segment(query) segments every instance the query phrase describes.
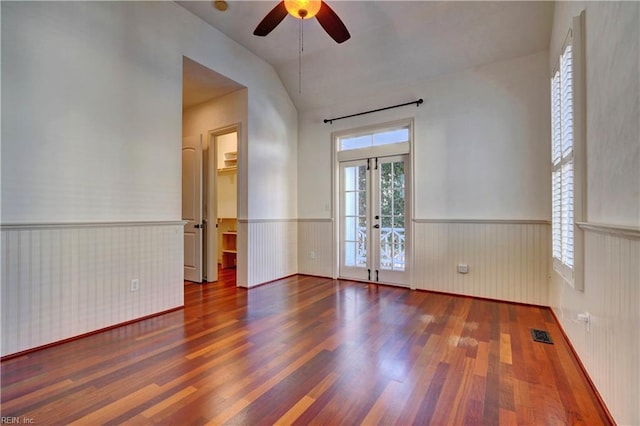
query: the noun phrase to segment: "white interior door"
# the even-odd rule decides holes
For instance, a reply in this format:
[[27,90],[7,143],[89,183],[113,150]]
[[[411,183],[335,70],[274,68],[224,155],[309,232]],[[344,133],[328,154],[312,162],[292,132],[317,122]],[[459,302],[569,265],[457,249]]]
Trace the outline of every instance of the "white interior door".
[[405,286],[409,285],[409,280],[406,260],[409,258],[407,253],[409,246],[407,239],[408,211],[408,155],[395,156],[340,162],[340,277]]
[[183,139],[182,160],[182,219],[188,222],[184,228],[184,276],[187,281],[202,282],[202,232],[203,228],[202,219],[202,145],[200,135]]

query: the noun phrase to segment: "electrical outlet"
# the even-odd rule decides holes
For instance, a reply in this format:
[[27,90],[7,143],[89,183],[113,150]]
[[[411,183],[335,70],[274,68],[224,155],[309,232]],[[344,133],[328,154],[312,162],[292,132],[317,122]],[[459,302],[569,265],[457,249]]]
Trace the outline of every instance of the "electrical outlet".
[[131,282],[130,286],[130,290],[131,292],[135,292],[139,290],[139,279],[132,279]]
[[463,274],[467,274],[469,271],[468,265],[460,263],[460,264],[457,265],[457,272]]
[[577,316],[578,321],[585,323],[587,333],[588,332],[590,331],[590,327],[591,317],[590,313],[586,312],[584,313],[579,313]]
[[315,259],[316,255],[315,251],[311,251],[310,253],[310,257],[311,259]]

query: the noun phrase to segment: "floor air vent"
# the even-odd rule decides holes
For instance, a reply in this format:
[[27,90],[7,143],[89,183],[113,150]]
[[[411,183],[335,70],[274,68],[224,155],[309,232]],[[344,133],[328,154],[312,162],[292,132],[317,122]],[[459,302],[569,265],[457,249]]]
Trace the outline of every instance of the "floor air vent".
[[533,340],[537,342],[545,343],[549,344],[553,344],[553,342],[550,337],[548,332],[543,330],[533,329],[531,329],[531,332]]

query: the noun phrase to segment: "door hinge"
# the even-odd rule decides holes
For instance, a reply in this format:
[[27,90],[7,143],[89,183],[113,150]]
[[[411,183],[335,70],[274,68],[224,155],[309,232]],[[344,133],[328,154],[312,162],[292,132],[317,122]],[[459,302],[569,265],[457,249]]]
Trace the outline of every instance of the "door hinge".
[[370,159],[367,159],[367,170],[370,170]]
[[368,269],[368,279],[370,282],[371,278],[371,269]]
[[376,282],[379,282],[379,270],[376,270]]
[[375,168],[373,169],[377,170],[378,168],[378,158],[375,158]]

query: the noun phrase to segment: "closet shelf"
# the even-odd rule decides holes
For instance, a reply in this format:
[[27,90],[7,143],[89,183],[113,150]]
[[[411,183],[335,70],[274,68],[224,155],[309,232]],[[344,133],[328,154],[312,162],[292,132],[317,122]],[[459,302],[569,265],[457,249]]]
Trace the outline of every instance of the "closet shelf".
[[218,173],[222,173],[226,172],[235,171],[237,170],[237,165],[233,165],[235,166],[231,166],[222,168],[218,168]]
[[232,229],[222,232],[222,268],[231,268],[236,266],[237,260],[237,231]]

